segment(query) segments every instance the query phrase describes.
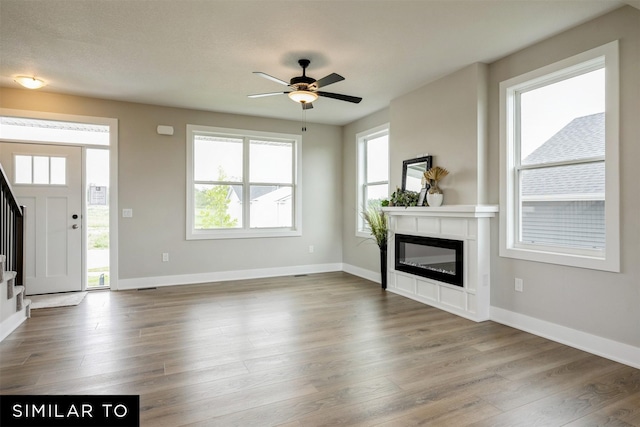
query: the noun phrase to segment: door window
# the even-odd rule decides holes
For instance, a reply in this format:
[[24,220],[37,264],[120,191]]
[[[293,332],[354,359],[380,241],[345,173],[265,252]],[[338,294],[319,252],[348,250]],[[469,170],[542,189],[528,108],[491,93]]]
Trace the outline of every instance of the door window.
[[19,155],[15,155],[14,161],[15,165],[14,183],[22,185],[66,185],[66,157]]

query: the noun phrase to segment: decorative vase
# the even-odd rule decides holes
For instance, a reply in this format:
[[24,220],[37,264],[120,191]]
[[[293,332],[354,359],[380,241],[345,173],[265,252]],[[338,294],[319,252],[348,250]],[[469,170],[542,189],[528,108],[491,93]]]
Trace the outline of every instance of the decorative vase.
[[443,201],[443,192],[439,187],[437,181],[434,181],[432,185],[429,189],[426,196],[428,205],[431,207],[438,207],[442,205]]
[[385,245],[380,247],[380,254],[381,276],[381,288],[386,290],[387,286],[387,246]]

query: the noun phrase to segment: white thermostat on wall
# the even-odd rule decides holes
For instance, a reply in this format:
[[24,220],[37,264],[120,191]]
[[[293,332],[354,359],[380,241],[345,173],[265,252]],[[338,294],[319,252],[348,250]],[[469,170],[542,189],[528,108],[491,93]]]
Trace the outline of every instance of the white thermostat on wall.
[[158,125],[157,128],[157,133],[161,135],[172,135],[174,134],[174,130],[173,126],[162,125]]

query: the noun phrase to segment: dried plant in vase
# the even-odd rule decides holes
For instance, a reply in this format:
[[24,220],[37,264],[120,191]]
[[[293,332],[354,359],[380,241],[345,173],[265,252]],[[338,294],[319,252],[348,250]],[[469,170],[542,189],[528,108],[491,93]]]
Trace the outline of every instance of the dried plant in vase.
[[386,289],[387,285],[387,249],[388,227],[388,219],[386,215],[380,207],[370,205],[362,214],[363,217],[370,229],[372,235],[380,249],[381,281],[381,285],[382,289]]
[[428,205],[433,207],[441,205],[443,200],[443,193],[439,186],[439,181],[445,177],[450,173],[447,169],[436,166],[430,169],[424,173],[424,178],[429,182],[430,187],[427,193],[427,201]]
[[387,245],[388,224],[386,215],[380,208],[373,206],[369,206],[366,211],[362,214],[364,219],[369,227],[372,235],[380,249],[386,249]]

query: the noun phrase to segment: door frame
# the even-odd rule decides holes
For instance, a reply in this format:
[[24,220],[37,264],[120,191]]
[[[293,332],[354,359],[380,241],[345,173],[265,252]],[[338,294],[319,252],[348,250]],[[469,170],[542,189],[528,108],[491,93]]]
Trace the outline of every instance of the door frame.
[[[26,295],[34,295],[78,291],[85,290],[86,266],[86,218],[84,214],[83,147],[75,144],[42,144],[15,142],[9,142],[5,139],[0,139],[0,160],[5,161],[4,167],[19,205],[26,205],[24,250],[25,254],[25,272],[24,281],[27,285]],[[16,156],[42,156],[48,160],[54,158],[65,159],[64,170],[65,182],[59,184],[48,182],[38,183],[31,180],[25,183],[15,183],[19,168],[16,160]],[[37,168],[32,163],[30,179],[35,177]],[[78,228],[77,223],[82,225],[79,230],[73,230],[72,223]],[[72,219],[72,215],[80,215],[80,219]],[[53,262],[52,258],[64,257]],[[53,230],[55,237],[49,234]],[[53,229],[44,224],[51,224]],[[66,201],[60,205],[60,200]],[[53,224],[48,221],[54,219]],[[52,170],[50,165],[48,172]]]
[[[114,118],[74,115],[37,111],[0,108],[0,116],[8,116],[12,117],[73,122],[85,124],[104,125],[109,126],[109,147],[99,146],[101,148],[109,150],[109,159],[110,163],[109,174],[110,183],[109,194],[109,226],[110,290],[118,290],[118,279],[119,275],[118,262],[118,168],[118,119]],[[83,188],[86,182],[86,149],[98,147],[90,144],[71,143],[67,145],[82,146],[82,176]],[[83,226],[83,252],[82,257],[83,273],[82,288],[86,291],[86,230]],[[29,140],[9,139],[3,141],[14,143],[27,143],[46,145],[64,145],[66,143]],[[86,197],[83,190],[82,201],[82,210],[86,213]]]

